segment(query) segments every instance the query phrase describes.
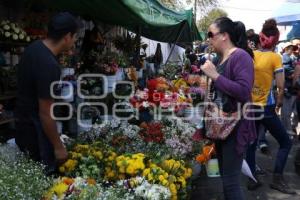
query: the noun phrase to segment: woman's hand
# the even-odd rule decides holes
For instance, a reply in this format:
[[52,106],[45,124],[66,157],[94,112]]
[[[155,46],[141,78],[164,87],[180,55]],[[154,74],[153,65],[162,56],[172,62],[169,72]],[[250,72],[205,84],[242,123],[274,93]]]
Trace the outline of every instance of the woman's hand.
[[218,78],[220,74],[218,73],[214,64],[209,60],[208,60],[201,66],[201,70],[209,77],[214,81]]

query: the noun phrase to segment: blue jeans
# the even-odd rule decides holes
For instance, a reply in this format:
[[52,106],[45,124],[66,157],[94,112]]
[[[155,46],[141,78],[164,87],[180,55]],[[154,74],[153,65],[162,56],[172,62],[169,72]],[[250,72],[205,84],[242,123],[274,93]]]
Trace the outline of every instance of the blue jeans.
[[266,138],[266,129],[261,123],[260,126],[258,128],[258,133],[257,131],[258,139],[258,145],[264,144],[269,145],[269,143]]
[[[271,105],[273,106],[266,106],[264,109],[264,113],[263,111],[264,117],[260,120],[255,121],[257,132],[260,125],[261,124],[269,131],[271,135],[275,138],[279,145],[279,149],[277,153],[275,162],[274,171],[272,172],[282,174],[287,161],[288,155],[290,150],[292,146],[292,143],[285,129],[275,111],[275,105]],[[248,147],[246,159],[253,174],[254,172],[255,174],[256,159],[255,152],[256,154],[257,143],[257,139],[255,142]],[[263,113],[256,112],[255,115],[258,116]]]
[[32,160],[38,161],[42,163],[46,166],[45,170],[47,174],[51,174],[55,172],[57,167],[53,147],[46,135],[45,135],[39,118],[31,116],[23,117],[25,116],[17,117],[16,126],[17,130],[16,137],[16,142],[21,151],[28,155]]
[[233,132],[233,133],[229,135],[227,139],[223,141],[217,141],[215,142],[220,171],[222,179],[223,185],[223,189],[225,200],[244,200],[245,198],[241,188],[240,178],[243,159],[243,155],[239,155],[236,150],[236,132]]

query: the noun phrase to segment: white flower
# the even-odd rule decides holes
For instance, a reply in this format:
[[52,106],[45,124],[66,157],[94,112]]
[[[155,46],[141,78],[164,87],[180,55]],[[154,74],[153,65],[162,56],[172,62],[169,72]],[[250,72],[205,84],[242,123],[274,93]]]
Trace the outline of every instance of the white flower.
[[11,35],[11,33],[9,32],[5,32],[4,34],[6,38],[10,37]]
[[18,38],[19,38],[17,34],[13,34],[12,36],[13,40],[18,40]]
[[19,34],[19,39],[22,40],[26,37],[22,34]]
[[142,105],[144,106],[142,107],[148,108],[150,105],[148,101],[143,101]]
[[10,26],[6,24],[6,25],[3,26],[3,29],[7,31],[10,30]]
[[13,27],[14,32],[17,34],[21,33],[20,32],[20,29],[15,27],[14,29]]

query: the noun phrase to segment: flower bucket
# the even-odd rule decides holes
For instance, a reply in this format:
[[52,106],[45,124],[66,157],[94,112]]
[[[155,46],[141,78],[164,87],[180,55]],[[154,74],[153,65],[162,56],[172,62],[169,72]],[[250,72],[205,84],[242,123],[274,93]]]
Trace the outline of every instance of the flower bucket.
[[155,72],[155,70],[154,63],[149,63],[149,69],[150,73],[154,74]]
[[61,71],[61,77],[63,78],[67,76],[73,76],[75,73],[75,69],[73,68],[63,68]]
[[120,70],[119,68],[117,72],[116,73],[116,81],[120,81],[124,80],[124,70],[122,67]]
[[138,72],[138,78],[143,78],[143,69],[140,69]]
[[79,123],[78,126],[78,133],[80,133],[85,132],[90,130],[92,126],[92,119],[84,119],[86,120],[81,120],[81,122],[83,126],[82,127]]
[[63,126],[62,122],[60,121],[56,121],[57,131],[60,135],[62,134]]
[[113,90],[114,84],[115,84],[117,80],[117,76],[116,75],[112,75],[110,76],[106,76],[107,80],[107,92],[111,93]]
[[207,162],[206,166],[207,176],[210,177],[220,177],[219,167],[218,163],[218,159],[211,159]]
[[191,179],[193,180],[198,179],[196,178],[200,175],[202,166],[201,164],[197,162],[193,162],[192,165],[192,174]]
[[185,120],[189,121],[189,122],[194,124],[197,125],[201,124],[203,115],[203,108],[201,107],[187,107],[186,109],[185,107],[184,113],[184,117],[186,118]]
[[[72,102],[74,101],[74,97],[72,89],[74,88],[69,86],[71,85],[64,85],[61,91],[61,96],[62,96],[64,101],[67,102]],[[68,98],[66,97],[71,96]],[[70,95],[71,94],[73,95]]]

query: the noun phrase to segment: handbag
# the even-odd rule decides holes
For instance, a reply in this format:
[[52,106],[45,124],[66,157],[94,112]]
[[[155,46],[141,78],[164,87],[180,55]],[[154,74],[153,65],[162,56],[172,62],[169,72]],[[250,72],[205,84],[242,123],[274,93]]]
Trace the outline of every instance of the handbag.
[[207,85],[206,102],[207,104],[204,109],[204,123],[205,133],[206,137],[215,140],[224,140],[232,133],[234,129],[237,125],[240,120],[240,112],[237,111],[233,112],[225,112],[221,109],[219,108],[217,104],[212,101],[212,97],[213,95],[210,90],[210,86],[212,81],[207,78]]

